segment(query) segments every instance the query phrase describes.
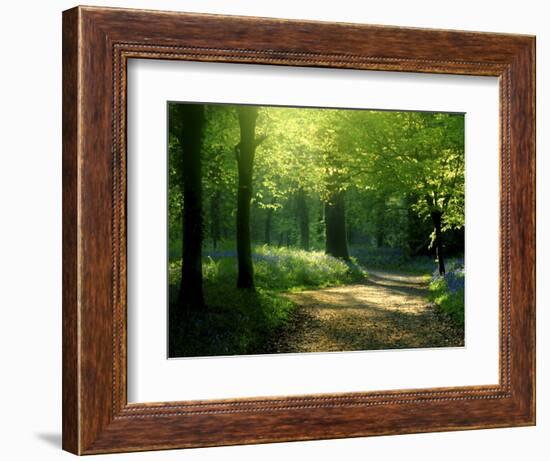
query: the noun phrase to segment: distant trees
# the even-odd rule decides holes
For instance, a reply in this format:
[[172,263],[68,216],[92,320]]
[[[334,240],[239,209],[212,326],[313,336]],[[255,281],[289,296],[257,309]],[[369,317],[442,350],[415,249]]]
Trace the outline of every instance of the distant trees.
[[[185,104],[170,104],[170,111],[170,163],[169,221],[171,245],[177,246],[173,236],[182,225],[182,266],[181,307],[187,309],[190,302],[199,306],[204,304],[200,280],[200,252],[205,234],[216,251],[223,242],[232,241],[236,245],[238,265],[238,288],[254,289],[251,242],[299,246],[305,250],[324,248],[328,254],[346,260],[350,259],[349,243],[353,229],[353,243],[401,248],[411,255],[429,246],[437,255],[439,271],[445,273],[446,234],[464,226],[464,116],[455,114],[407,112]],[[203,208],[203,194],[208,204]]]
[[371,122],[372,128],[365,130],[366,144],[374,154],[371,158],[368,175],[372,187],[386,191],[394,196],[399,195],[406,198],[410,208],[418,217],[431,219],[433,228],[430,238],[431,244],[436,250],[439,272],[445,274],[443,231],[462,228],[464,224],[464,116],[457,114],[409,112],[386,112]]

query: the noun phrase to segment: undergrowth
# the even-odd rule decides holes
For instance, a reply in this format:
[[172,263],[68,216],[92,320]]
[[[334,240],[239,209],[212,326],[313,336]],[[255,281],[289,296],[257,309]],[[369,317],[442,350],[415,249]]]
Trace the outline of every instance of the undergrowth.
[[346,262],[317,251],[308,251],[284,247],[278,248],[264,245],[253,248],[253,261],[256,290],[240,290],[236,288],[237,272],[236,254],[232,251],[208,252],[203,258],[203,284],[206,306],[204,310],[192,313],[185,319],[177,319],[176,302],[181,271],[181,261],[172,261],[169,265],[169,289],[170,313],[169,356],[174,357],[256,354],[269,353],[273,337],[287,324],[295,307],[281,292],[346,284],[364,279],[366,274],[354,260]]
[[445,313],[460,325],[464,326],[464,265],[462,260],[449,260],[446,265],[446,274],[442,276],[435,272],[429,286],[430,294],[430,299]]

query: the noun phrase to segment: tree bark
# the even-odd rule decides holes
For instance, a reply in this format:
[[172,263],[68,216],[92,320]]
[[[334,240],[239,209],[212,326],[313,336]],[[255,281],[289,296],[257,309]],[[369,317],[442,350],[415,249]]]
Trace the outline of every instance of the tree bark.
[[307,204],[307,197],[306,193],[303,189],[299,189],[296,196],[296,203],[297,215],[299,223],[300,235],[300,245],[303,250],[309,251],[310,242],[309,235],[309,210]]
[[445,275],[445,268],[443,251],[443,247],[441,226],[442,216],[442,212],[438,211],[432,211],[431,214],[433,225],[434,225],[435,237],[434,245],[436,250],[436,254],[438,261],[438,269],[440,275]]
[[350,260],[347,242],[346,231],[345,206],[345,191],[333,191],[325,204],[326,247],[326,253],[335,257],[343,259],[347,261]]
[[256,121],[258,113],[258,108],[251,106],[239,106],[237,109],[240,128],[240,142],[236,149],[239,176],[237,202],[237,223],[236,227],[237,233],[238,273],[237,287],[244,289],[254,289],[254,276],[251,251],[250,206],[252,195],[252,184],[253,166],[255,150],[260,141],[256,139],[255,135]]
[[319,212],[317,219],[316,228],[316,233],[317,241],[321,242],[325,240],[325,229],[324,208],[324,203],[320,201]]
[[190,311],[204,308],[205,304],[202,283],[202,245],[203,235],[202,222],[201,157],[202,132],[204,124],[204,105],[182,104],[177,106],[180,120],[179,140],[182,147],[181,156],[183,204],[183,240],[181,281],[178,302],[178,308],[181,313],[188,315]]

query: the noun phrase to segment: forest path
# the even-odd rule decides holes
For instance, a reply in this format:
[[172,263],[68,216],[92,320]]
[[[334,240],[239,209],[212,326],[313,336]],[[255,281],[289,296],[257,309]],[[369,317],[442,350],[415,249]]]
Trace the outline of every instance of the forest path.
[[428,284],[424,276],[412,275],[403,273],[369,270],[369,277],[362,283],[284,294],[298,305],[291,322],[279,337],[275,346],[277,352],[300,352],[343,351],[424,347],[463,346],[463,331],[435,309],[428,301]]

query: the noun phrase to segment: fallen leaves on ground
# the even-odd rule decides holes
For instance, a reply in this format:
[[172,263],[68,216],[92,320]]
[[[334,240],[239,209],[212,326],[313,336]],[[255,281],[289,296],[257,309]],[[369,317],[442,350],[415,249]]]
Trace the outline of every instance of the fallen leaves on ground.
[[291,293],[285,295],[299,306],[296,310],[286,329],[282,331],[273,347],[276,352],[320,352],[407,348],[454,347],[464,346],[464,330],[453,322],[428,301],[428,287],[424,277],[420,276],[389,272],[369,271],[369,279],[362,283]]

